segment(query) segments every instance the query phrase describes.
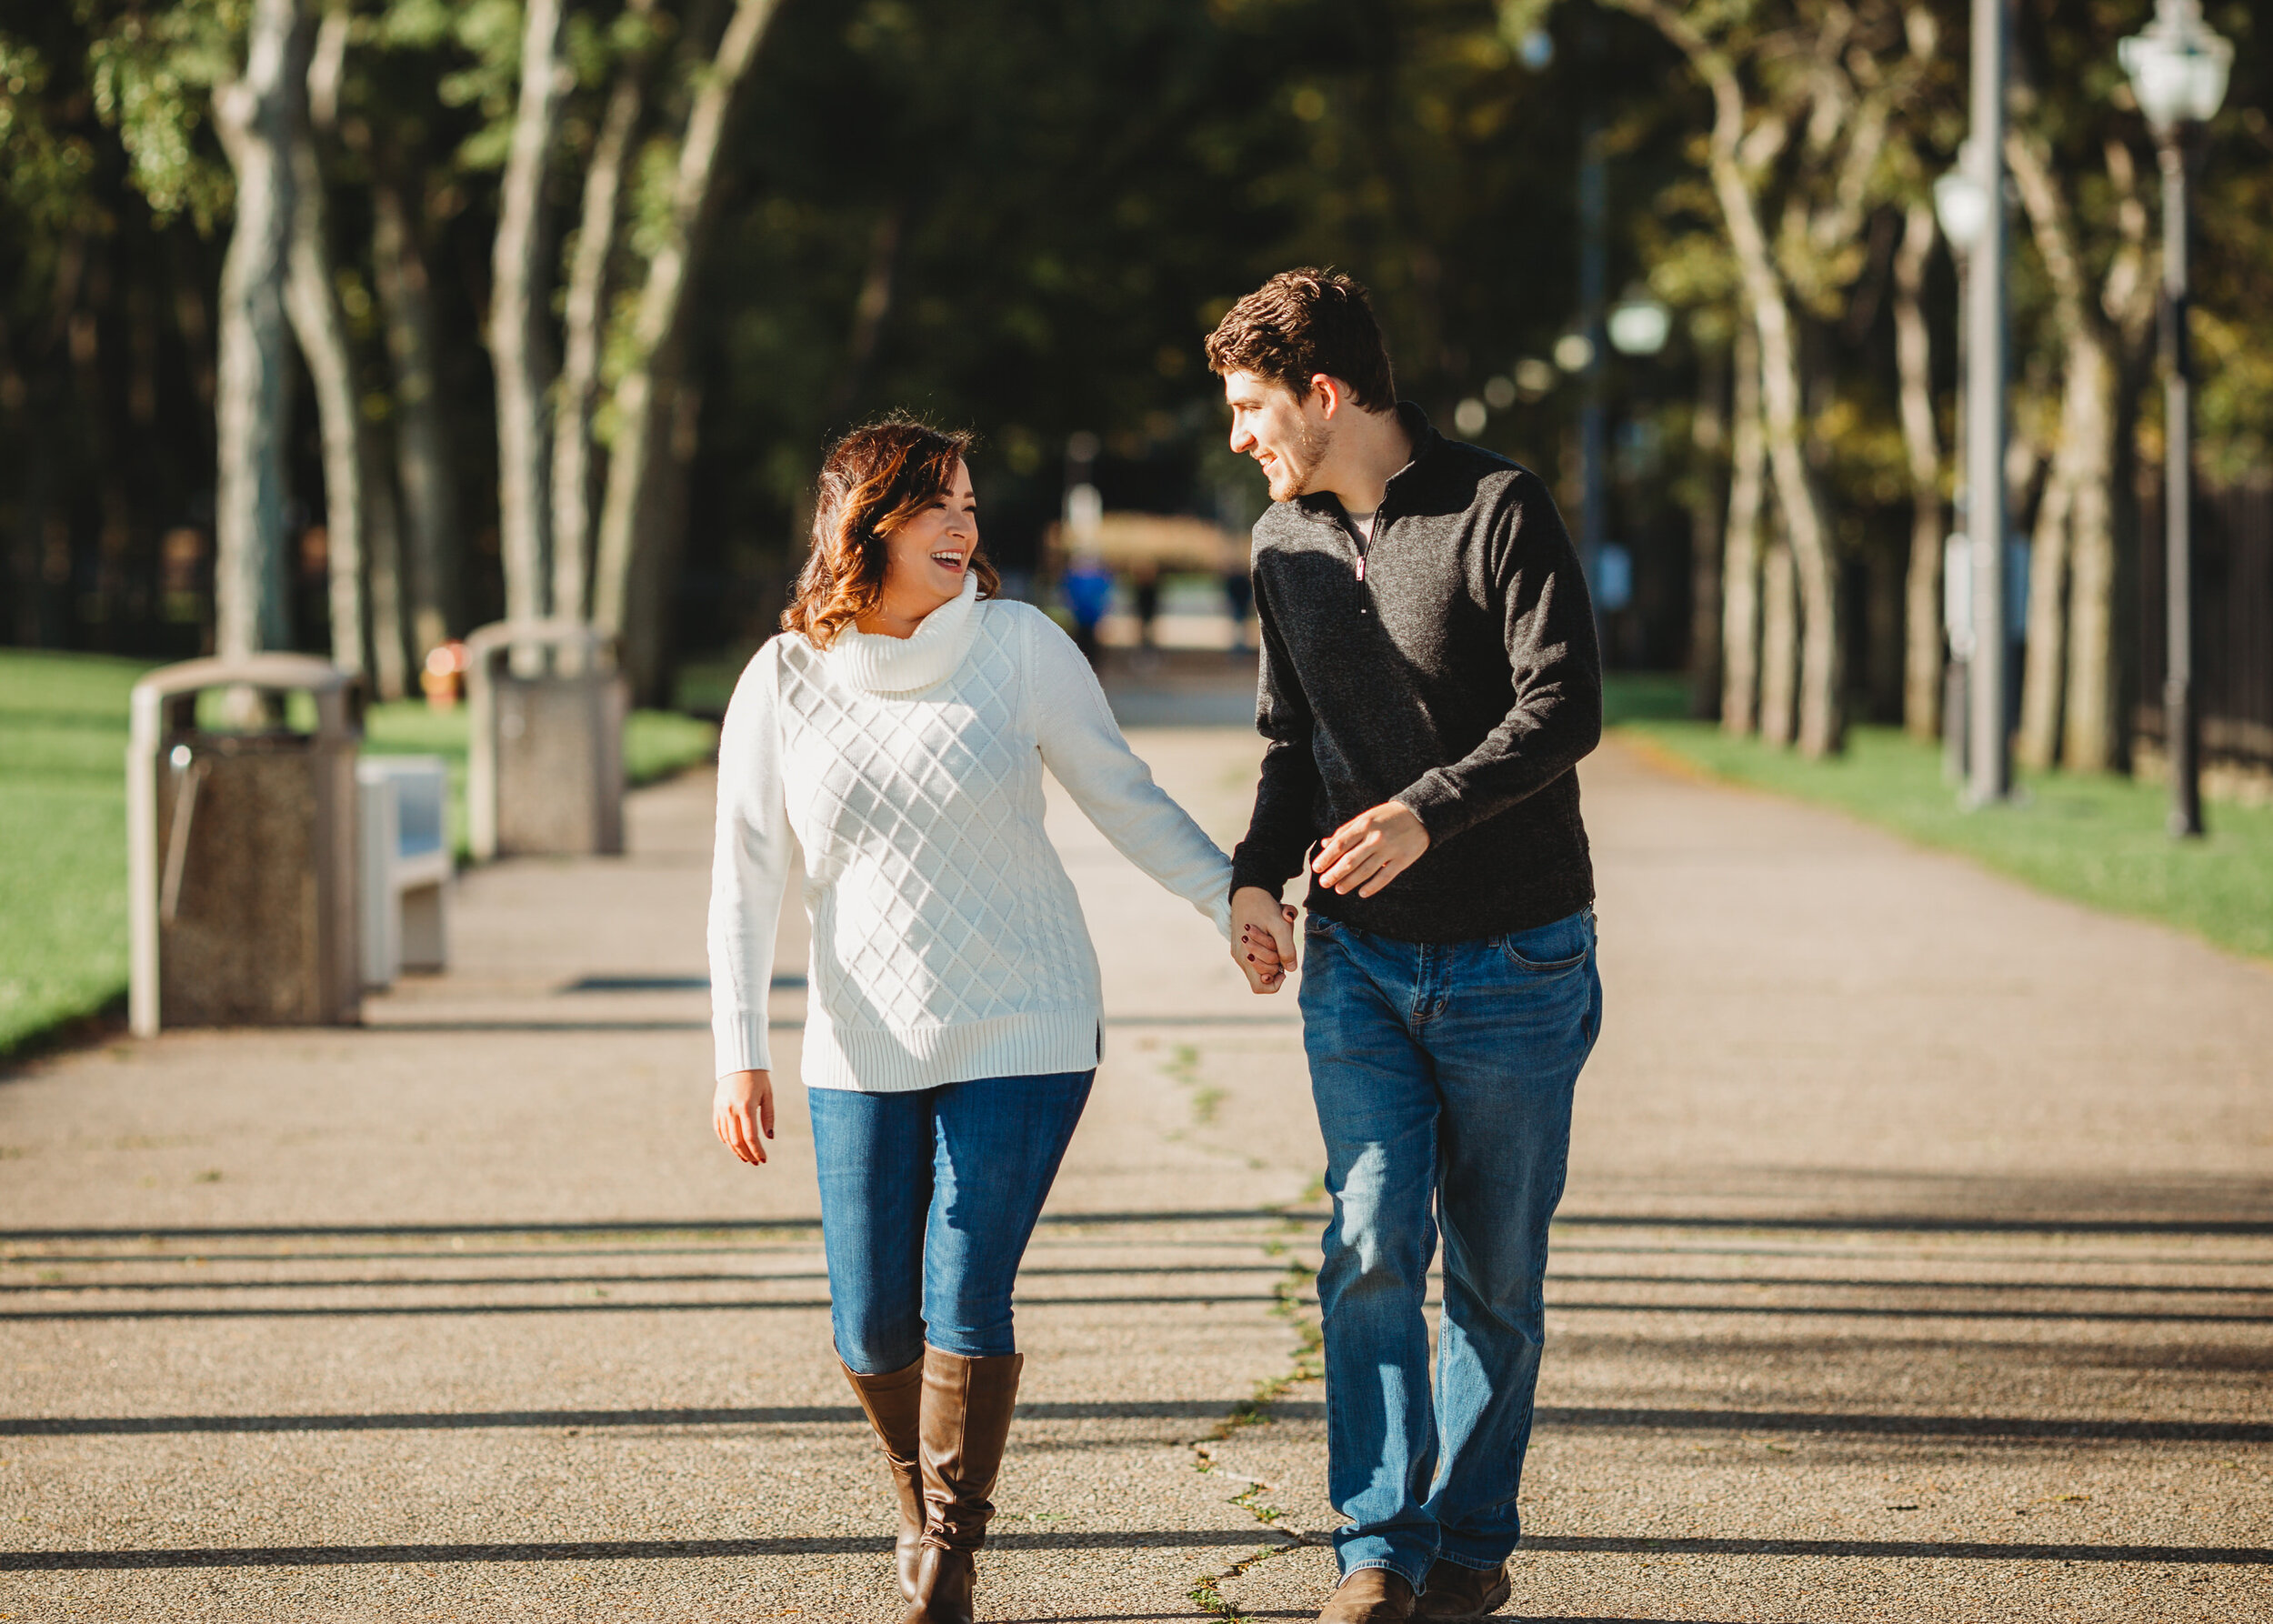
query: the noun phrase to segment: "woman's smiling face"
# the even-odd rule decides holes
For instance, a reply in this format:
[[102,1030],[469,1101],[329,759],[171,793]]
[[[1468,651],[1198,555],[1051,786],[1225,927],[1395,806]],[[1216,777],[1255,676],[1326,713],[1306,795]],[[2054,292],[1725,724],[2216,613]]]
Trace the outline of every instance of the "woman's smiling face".
[[947,489],[886,537],[886,565],[876,627],[864,622],[859,629],[905,637],[933,610],[960,596],[978,544],[976,498],[966,465],[958,460]]

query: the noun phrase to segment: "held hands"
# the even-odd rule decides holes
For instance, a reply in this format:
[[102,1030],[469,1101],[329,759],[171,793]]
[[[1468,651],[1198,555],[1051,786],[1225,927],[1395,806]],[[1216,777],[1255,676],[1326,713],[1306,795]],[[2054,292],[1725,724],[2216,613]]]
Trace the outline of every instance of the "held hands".
[[1342,826],[1324,841],[1311,866],[1326,887],[1344,896],[1355,887],[1361,897],[1372,897],[1414,864],[1428,848],[1431,837],[1417,814],[1398,801],[1390,800],[1360,814]]
[[1234,892],[1230,906],[1233,959],[1247,977],[1252,991],[1261,996],[1277,992],[1283,984],[1286,974],[1297,963],[1293,926],[1297,911],[1260,887],[1243,887]]
[[775,1118],[773,1093],[768,1071],[743,1069],[718,1078],[714,1098],[714,1128],[718,1138],[743,1163],[762,1166],[768,1160],[762,1143],[774,1138]]

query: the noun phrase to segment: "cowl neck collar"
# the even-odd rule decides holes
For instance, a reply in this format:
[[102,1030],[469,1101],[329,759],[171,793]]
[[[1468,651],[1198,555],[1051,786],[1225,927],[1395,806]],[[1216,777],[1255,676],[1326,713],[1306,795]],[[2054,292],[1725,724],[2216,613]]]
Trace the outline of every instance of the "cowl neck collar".
[[925,617],[909,637],[896,638],[846,627],[826,653],[826,664],[841,679],[867,692],[909,696],[934,687],[952,675],[967,651],[976,628],[977,578],[967,572],[959,595]]

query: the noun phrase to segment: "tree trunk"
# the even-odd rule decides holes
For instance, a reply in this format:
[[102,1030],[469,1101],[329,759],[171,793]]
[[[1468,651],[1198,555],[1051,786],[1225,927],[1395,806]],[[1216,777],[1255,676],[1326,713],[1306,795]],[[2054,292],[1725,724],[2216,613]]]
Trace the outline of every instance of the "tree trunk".
[[[2014,130],[2007,143],[2008,158],[2054,293],[2053,314],[2065,350],[2059,437],[2036,533],[2030,589],[2028,665],[2024,680],[2020,759],[2040,769],[2065,757],[2071,764],[2103,767],[2112,757],[2111,620],[2115,573],[2111,521],[2116,378],[2108,325],[2094,306],[2075,243],[2074,209],[2056,174],[2048,145],[2039,133]],[[2071,616],[2084,634],[2088,651],[2080,661],[2065,641]],[[2062,750],[2063,711],[2074,714],[2082,731]]]
[[1765,435],[1779,508],[1804,607],[1797,741],[1804,755],[1818,759],[1843,748],[1842,653],[1838,584],[1830,528],[1807,461],[1796,326],[1786,282],[1776,265],[1743,155],[1747,125],[1743,92],[1732,65],[1667,0],[1613,0],[1650,21],[1683,53],[1714,97],[1715,119],[1708,149],[1710,175],[1760,344]]
[[212,115],[235,177],[235,219],[221,276],[217,327],[215,544],[215,652],[235,657],[290,643],[285,549],[286,324],[281,292],[286,277],[294,190],[290,150],[300,30],[294,0],[255,0],[249,20],[246,61],[242,75],[215,85]]
[[543,193],[546,165],[570,73],[562,56],[564,0],[528,0],[525,15],[518,101],[509,155],[499,192],[499,216],[493,246],[493,286],[488,336],[495,366],[498,442],[499,529],[507,620],[530,621],[545,618],[548,606],[546,553],[546,397],[551,365],[543,312]]
[[[564,361],[557,398],[552,470],[553,597],[555,614],[577,620],[586,617],[590,594],[593,464],[592,413],[596,403],[606,331],[607,272],[615,250],[625,165],[644,109],[645,54],[628,57],[621,64],[586,174],[579,231],[569,274],[564,315]],[[633,0],[635,11],[651,11],[653,0]]]
[[293,203],[285,303],[314,387],[322,443],[327,530],[328,600],[333,664],[359,677],[368,674],[364,627],[365,493],[364,444],[347,336],[333,274],[325,187],[312,129],[305,117],[292,119],[290,139]]
[[1769,459],[1803,607],[1797,742],[1803,754],[1817,760],[1843,749],[1845,722],[1842,707],[1843,658],[1837,574],[1828,524],[1803,448],[1800,390],[1788,310],[1779,296],[1763,330],[1763,395]]
[[[669,192],[668,207],[632,323],[629,362],[615,390],[616,425],[598,537],[592,623],[604,635],[621,637],[626,634],[632,572],[643,541],[641,522],[653,511],[649,487],[669,425],[669,403],[658,391],[657,362],[679,328],[698,246],[697,235],[714,182],[726,120],[778,0],[738,0],[715,54],[699,75]],[[660,603],[669,602],[668,583],[652,583]]]
[[2076,445],[2073,465],[2074,493],[2068,548],[2068,637],[2062,763],[2073,770],[2106,771],[2117,761],[2116,673],[2112,635],[2117,574],[2114,519],[2116,368],[2106,349],[2094,344],[2072,351],[2068,436]]
[[1910,478],[1913,513],[1904,596],[1903,725],[1909,737],[1927,741],[1938,736],[1944,667],[1944,645],[1941,574],[1945,526],[1941,492],[1942,462],[1933,398],[1930,333],[1923,309],[1924,283],[1937,232],[1931,205],[1916,202],[1908,208],[1902,241],[1895,260],[1893,302],[1901,426]]
[[2028,602],[2026,607],[2026,647],[2016,760],[2034,771],[2048,769],[2058,760],[2065,668],[2065,634],[2070,527],[2077,486],[2068,466],[2066,429],[2048,478],[2031,538]]
[[375,166],[373,256],[392,370],[396,471],[407,519],[407,625],[411,659],[421,667],[427,653],[462,628],[460,536],[455,482],[438,386],[438,341],[418,213],[395,165],[382,158]]
[[1782,748],[1795,742],[1795,714],[1800,662],[1799,600],[1794,551],[1779,523],[1767,550],[1763,571],[1763,636],[1759,732],[1764,741]]
[[2121,722],[2117,596],[2122,573],[2118,554],[2117,511],[2125,486],[2124,459],[2131,442],[2130,421],[2157,309],[2157,283],[2148,267],[2148,215],[2138,192],[2131,149],[2119,139],[2109,139],[2105,149],[2121,241],[2100,289],[2100,312],[2107,320],[2108,346],[2102,356],[2111,376],[2103,401],[2105,421],[2089,426],[2106,449],[2106,476],[2078,488],[2073,526],[2064,764],[2071,770],[2107,771],[2118,768],[2128,755]]
[[1732,469],[1723,567],[1723,674],[1722,727],[1735,736],[1748,736],[1758,730],[1760,693],[1762,514],[1765,491],[1765,446],[1761,425],[1757,335],[1747,320],[1739,323],[1732,346],[1734,381],[1732,395]]
[[1691,613],[1689,666],[1689,707],[1692,717],[1710,720],[1718,712],[1722,677],[1721,620],[1722,617],[1723,518],[1717,476],[1728,435],[1723,405],[1727,386],[1725,355],[1715,349],[1700,359],[1697,401],[1692,426],[1692,442],[1698,456],[1690,487],[1691,550]]
[[367,526],[371,666],[375,694],[383,700],[402,699],[409,690],[411,667],[406,657],[406,598],[403,583],[400,514],[384,453],[376,444],[376,430],[364,425],[364,466],[369,476],[365,489]]

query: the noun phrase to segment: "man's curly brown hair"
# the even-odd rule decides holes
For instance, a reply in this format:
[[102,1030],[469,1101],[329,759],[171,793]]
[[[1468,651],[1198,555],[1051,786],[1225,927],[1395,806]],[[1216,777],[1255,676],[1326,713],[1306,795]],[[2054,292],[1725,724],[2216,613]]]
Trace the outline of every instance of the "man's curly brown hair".
[[[784,631],[801,633],[818,647],[828,648],[846,627],[876,608],[886,574],[888,536],[951,488],[957,465],[966,459],[973,439],[967,432],[938,430],[910,417],[894,416],[851,431],[831,446],[820,473],[810,551],[781,623]],[[999,576],[982,550],[974,550],[969,562],[982,597],[995,597],[1000,591]]]
[[1278,274],[1233,306],[1204,343],[1210,369],[1219,375],[1243,370],[1289,390],[1298,402],[1308,397],[1312,376],[1322,374],[1348,386],[1353,403],[1372,413],[1392,410],[1397,401],[1389,357],[1365,287],[1355,279],[1328,268],[1301,267]]

